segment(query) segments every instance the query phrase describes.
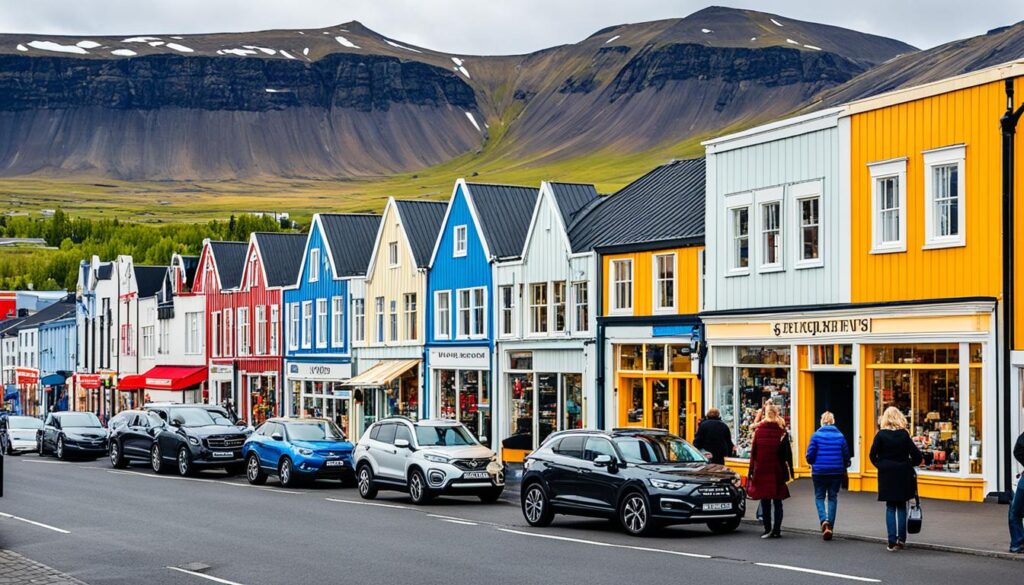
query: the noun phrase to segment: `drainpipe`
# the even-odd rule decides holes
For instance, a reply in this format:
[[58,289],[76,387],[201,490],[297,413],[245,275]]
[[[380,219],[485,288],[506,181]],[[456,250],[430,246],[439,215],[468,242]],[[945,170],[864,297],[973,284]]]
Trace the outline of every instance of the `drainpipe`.
[[[597,324],[596,341],[596,387],[597,409],[597,429],[605,429],[605,341],[605,326],[602,318],[595,319]],[[596,267],[596,301],[595,310],[599,316],[603,311],[603,259],[600,253],[595,251]]]
[[1003,336],[1004,340],[1002,372],[1004,380],[1002,446],[1004,452],[1003,461],[1003,483],[1005,491],[1000,500],[1008,499],[1012,486],[1012,459],[1009,455],[1009,449],[1013,438],[1011,434],[1012,406],[1010,383],[1012,372],[1011,357],[1014,346],[1014,178],[1015,133],[1017,124],[1024,112],[1024,105],[1014,110],[1014,78],[1005,80],[1006,110],[1000,121],[1002,136],[1002,199],[1003,259],[1002,274],[1003,318]]

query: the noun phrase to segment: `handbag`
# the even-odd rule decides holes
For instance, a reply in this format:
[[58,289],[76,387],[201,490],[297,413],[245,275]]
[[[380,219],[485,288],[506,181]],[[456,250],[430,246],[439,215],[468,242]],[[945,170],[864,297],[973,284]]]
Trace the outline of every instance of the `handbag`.
[[841,489],[849,491],[850,479],[848,470],[844,469],[842,474],[841,483]]
[[910,534],[919,534],[922,528],[923,518],[923,513],[917,487],[917,474],[913,472],[914,490],[914,499],[908,502],[907,525],[907,532]]

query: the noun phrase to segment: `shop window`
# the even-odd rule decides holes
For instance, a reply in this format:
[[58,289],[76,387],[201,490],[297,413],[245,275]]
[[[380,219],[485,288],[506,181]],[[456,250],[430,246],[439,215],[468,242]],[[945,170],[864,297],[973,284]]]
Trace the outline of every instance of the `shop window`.
[[619,345],[619,369],[625,371],[643,371],[643,345]]
[[981,364],[983,360],[982,345],[980,344],[970,344],[969,347],[970,364]]
[[547,283],[536,283],[530,285],[530,332],[535,334],[548,332],[548,287]]
[[755,346],[741,346],[737,348],[737,362],[740,364],[769,364],[790,365],[790,348],[782,346],[771,347]]
[[963,178],[965,150],[963,144],[958,146],[943,148],[924,153],[925,228],[925,248],[961,246],[965,243],[965,225],[964,184]]
[[530,450],[534,447],[533,433],[534,409],[533,375],[526,372],[526,374],[508,374],[509,386],[511,393],[511,398],[509,406],[510,412],[510,434],[507,447]]
[[434,314],[435,322],[435,338],[440,339],[450,339],[451,316],[450,311],[450,303],[451,291],[435,291],[435,310]]
[[669,410],[670,406],[669,389],[669,384],[668,380],[661,379],[652,381],[652,423],[653,427],[666,430],[669,430]]
[[563,281],[556,281],[552,283],[552,304],[553,316],[552,320],[553,326],[553,331],[558,332],[566,331],[567,327],[566,316],[566,283]]
[[510,369],[515,370],[531,370],[533,367],[533,357],[532,352],[525,351],[523,352],[510,352]]
[[872,228],[873,246],[872,253],[902,252],[906,250],[906,214],[905,210],[906,194],[906,158],[870,164],[869,169],[872,181],[872,197],[873,217]]
[[689,345],[668,345],[669,357],[669,372],[686,373],[692,371],[692,364],[691,351]]
[[644,384],[642,379],[636,378],[623,378],[623,388],[620,388],[620,392],[625,392],[628,406],[627,413],[627,422],[630,423],[642,424],[644,420]]
[[584,425],[583,408],[583,395],[582,374],[562,374],[562,402],[561,406],[562,418],[561,430],[581,429]]
[[968,448],[969,473],[976,474],[982,473],[982,430],[983,426],[982,381],[982,368],[971,367],[969,371],[969,420],[970,430]]
[[818,345],[810,346],[810,364],[816,366],[840,366],[851,365],[853,362],[853,346],[850,344],[830,344],[826,345]]
[[645,345],[646,361],[646,370],[649,372],[661,372],[665,371],[665,361],[664,346],[658,345]]
[[557,430],[558,420],[558,375],[553,373],[540,373],[536,374],[537,388],[538,433],[536,445],[540,444],[553,432]]
[[778,405],[783,418],[789,427],[791,402],[790,391],[790,351],[789,347],[742,346],[735,348],[736,362],[732,363],[725,351],[716,352],[716,357],[722,357],[714,369],[714,387],[713,396],[716,406],[721,410],[723,420],[732,427],[736,437],[737,455],[744,458],[749,457],[754,425],[764,404],[770,401]]
[[871,350],[872,362],[878,364],[959,364],[959,344],[933,344],[931,345],[901,345],[873,346]]

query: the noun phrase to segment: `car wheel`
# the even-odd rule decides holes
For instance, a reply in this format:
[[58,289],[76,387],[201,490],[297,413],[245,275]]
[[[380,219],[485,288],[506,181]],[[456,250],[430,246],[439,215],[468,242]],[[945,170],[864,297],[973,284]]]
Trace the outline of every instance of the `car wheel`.
[[191,455],[186,447],[181,447],[178,452],[176,460],[178,474],[183,477],[192,475],[194,470],[191,460]]
[[65,460],[66,455],[65,451],[64,438],[62,437],[58,437],[55,454],[59,460]]
[[162,452],[159,445],[157,444],[151,448],[150,455],[150,461],[152,470],[157,474],[161,474],[165,472],[166,468],[164,465],[162,457]]
[[126,467],[127,463],[123,456],[123,454],[117,441],[111,441],[109,449],[109,457],[112,467],[120,469]]
[[623,528],[631,535],[636,536],[640,536],[648,534],[651,530],[653,526],[653,522],[650,516],[650,508],[647,499],[644,494],[637,491],[633,491],[628,493],[622,500],[619,507],[619,521]]
[[409,494],[414,504],[419,505],[427,504],[434,497],[428,485],[422,472],[418,469],[413,469],[409,476],[407,485]]
[[479,499],[484,503],[494,503],[499,499],[503,492],[504,487],[497,487],[478,494]]
[[40,439],[37,439],[37,452],[40,457],[41,457],[45,456],[44,445],[42,438],[38,438]]
[[529,485],[522,494],[521,499],[523,515],[527,522],[530,526],[541,527],[549,525],[552,521],[555,513],[551,507],[550,502],[544,489],[540,484],[535,482]]
[[246,465],[246,477],[249,483],[253,485],[262,485],[266,483],[267,479],[267,475],[261,467],[259,459],[257,455],[251,454],[248,459]]
[[377,496],[378,490],[374,483],[372,470],[369,464],[364,463],[358,468],[357,475],[357,485],[360,496],[365,499],[373,499]]
[[290,458],[285,457],[279,462],[278,475],[281,486],[287,488],[296,486],[299,482],[299,479],[294,469],[294,465]]
[[734,531],[741,525],[741,518],[737,517],[732,519],[711,521],[707,523],[708,528],[715,534],[726,534]]

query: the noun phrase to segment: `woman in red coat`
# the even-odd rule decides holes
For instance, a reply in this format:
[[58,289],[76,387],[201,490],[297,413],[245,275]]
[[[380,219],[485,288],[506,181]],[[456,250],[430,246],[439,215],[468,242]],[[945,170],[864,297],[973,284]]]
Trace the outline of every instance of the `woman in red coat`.
[[787,485],[792,476],[792,452],[789,437],[777,406],[770,403],[766,406],[764,418],[754,432],[751,451],[749,493],[750,497],[761,501],[764,530],[763,538],[779,538],[781,534],[781,526],[783,515],[782,501],[790,496]]

